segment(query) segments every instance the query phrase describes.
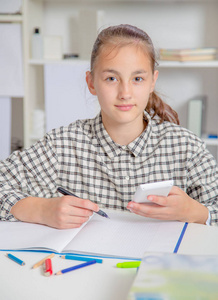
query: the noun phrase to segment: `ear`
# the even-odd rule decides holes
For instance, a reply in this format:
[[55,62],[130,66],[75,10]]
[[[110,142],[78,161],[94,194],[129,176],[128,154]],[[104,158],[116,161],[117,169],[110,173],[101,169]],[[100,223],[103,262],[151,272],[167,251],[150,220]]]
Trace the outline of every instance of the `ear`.
[[90,71],[87,71],[86,74],[86,79],[87,85],[89,90],[92,95],[96,95],[96,92],[94,87],[92,75]]
[[158,78],[159,71],[156,70],[154,71],[153,80],[150,93],[152,93],[154,90],[156,82]]

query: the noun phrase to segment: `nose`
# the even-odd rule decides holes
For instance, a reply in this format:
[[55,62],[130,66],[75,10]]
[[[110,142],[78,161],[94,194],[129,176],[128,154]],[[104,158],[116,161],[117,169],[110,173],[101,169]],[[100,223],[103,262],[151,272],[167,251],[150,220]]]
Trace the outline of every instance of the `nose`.
[[126,100],[131,99],[131,88],[129,83],[127,82],[125,82],[127,83],[123,82],[119,84],[119,99],[122,100]]

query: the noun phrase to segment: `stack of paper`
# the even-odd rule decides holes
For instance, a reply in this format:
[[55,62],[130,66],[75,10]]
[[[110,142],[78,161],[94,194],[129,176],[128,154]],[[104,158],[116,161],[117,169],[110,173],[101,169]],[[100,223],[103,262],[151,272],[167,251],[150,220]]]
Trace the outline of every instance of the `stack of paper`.
[[160,60],[175,61],[200,61],[215,60],[216,58],[217,53],[217,49],[212,47],[213,48],[202,48],[182,49],[161,49],[159,50],[159,54]]

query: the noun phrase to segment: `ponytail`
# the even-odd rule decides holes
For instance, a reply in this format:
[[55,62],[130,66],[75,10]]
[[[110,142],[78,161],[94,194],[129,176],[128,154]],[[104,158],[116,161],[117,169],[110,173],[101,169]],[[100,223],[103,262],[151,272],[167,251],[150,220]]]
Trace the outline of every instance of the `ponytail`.
[[146,110],[151,117],[153,119],[158,117],[160,122],[161,123],[165,121],[171,122],[179,125],[180,124],[178,116],[179,115],[154,92],[153,91],[150,95],[148,103],[145,110]]

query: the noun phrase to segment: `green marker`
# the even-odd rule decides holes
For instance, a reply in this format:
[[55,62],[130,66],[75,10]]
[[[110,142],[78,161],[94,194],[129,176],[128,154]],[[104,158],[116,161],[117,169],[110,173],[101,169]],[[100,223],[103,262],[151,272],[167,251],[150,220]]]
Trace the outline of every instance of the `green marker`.
[[131,261],[129,262],[117,263],[116,267],[119,268],[138,268],[140,266],[141,262],[142,261]]

